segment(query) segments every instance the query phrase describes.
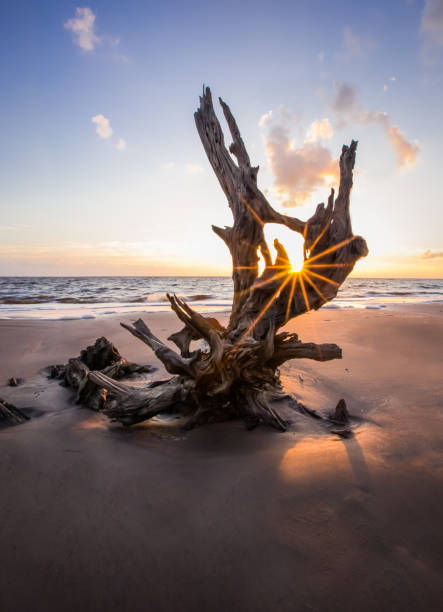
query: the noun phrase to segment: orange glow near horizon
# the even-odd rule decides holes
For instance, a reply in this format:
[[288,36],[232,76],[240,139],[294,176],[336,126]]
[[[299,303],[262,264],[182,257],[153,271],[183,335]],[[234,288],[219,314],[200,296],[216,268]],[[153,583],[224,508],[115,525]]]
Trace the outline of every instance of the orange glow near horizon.
[[[230,253],[221,249],[200,259],[193,255],[154,257],[144,253],[136,253],[122,246],[115,250],[114,247],[95,245],[61,245],[52,247],[0,245],[0,274],[4,276],[87,276],[210,276],[229,277],[232,273]],[[384,255],[379,252],[370,251],[369,256],[360,260],[350,274],[350,278],[404,278],[443,279],[443,257],[424,257],[423,253],[397,254],[393,253]],[[276,235],[286,245],[292,265],[292,271],[299,271],[303,266],[303,251],[300,243],[302,239],[286,228],[281,233],[276,225],[270,224],[273,239]],[[310,269],[320,274],[332,266],[345,268],[347,264],[326,264],[314,259],[316,252],[309,265]],[[262,258],[259,264],[259,271],[263,272],[264,264]],[[288,242],[288,231],[292,236]]]

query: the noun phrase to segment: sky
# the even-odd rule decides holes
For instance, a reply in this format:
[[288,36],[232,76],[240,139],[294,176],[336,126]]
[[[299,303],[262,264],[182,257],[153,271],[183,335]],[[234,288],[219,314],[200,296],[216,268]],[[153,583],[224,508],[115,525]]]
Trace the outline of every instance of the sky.
[[[201,145],[193,119],[204,83],[230,105],[254,165],[260,165],[258,184],[275,208],[306,221],[337,181],[337,162],[343,143],[359,140],[351,206],[354,233],[365,236],[370,255],[357,263],[353,276],[443,278],[443,206],[440,183],[443,118],[443,0],[401,0],[358,2],[345,0],[199,1],[194,2],[134,0],[81,3],[59,0],[32,0],[3,4],[0,28],[1,138],[0,156],[0,275],[230,275],[231,258],[223,242],[211,230],[211,225],[230,225],[231,213]],[[302,238],[285,228],[272,225],[265,228],[270,244],[276,236],[284,243],[296,267],[302,256]]]

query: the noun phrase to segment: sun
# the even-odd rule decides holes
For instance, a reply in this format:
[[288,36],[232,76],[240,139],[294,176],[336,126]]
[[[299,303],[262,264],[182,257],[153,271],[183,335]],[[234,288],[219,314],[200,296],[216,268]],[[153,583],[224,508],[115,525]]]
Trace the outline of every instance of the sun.
[[297,274],[303,271],[305,261],[302,261],[301,264],[299,263],[296,264],[291,262],[291,265],[289,270],[288,271],[289,274]]

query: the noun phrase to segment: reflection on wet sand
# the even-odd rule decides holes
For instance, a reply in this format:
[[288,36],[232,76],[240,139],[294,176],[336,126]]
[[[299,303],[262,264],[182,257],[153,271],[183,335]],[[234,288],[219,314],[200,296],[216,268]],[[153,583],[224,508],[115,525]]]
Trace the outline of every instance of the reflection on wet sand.
[[347,439],[329,436],[325,437],[311,436],[295,442],[295,445],[285,452],[279,466],[279,470],[285,479],[292,481],[318,478],[328,476],[332,471],[339,479],[352,474],[361,488],[368,490],[372,488],[372,481],[362,447],[357,436],[355,435]]

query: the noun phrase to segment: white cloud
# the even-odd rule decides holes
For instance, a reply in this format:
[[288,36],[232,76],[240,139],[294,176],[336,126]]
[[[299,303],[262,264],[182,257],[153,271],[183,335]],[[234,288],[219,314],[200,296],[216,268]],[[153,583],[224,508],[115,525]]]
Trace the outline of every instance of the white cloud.
[[333,130],[328,118],[325,118],[320,121],[317,120],[312,123],[308,129],[307,134],[307,141],[317,141],[323,139],[328,139],[332,138],[333,134]]
[[272,110],[269,111],[261,116],[259,120],[258,125],[259,127],[263,127],[268,124],[269,124],[272,119]]
[[115,148],[119,150],[126,150],[127,146],[126,141],[123,139],[121,137],[115,145]]
[[107,119],[103,114],[99,114],[91,118],[91,121],[96,124],[96,132],[100,138],[104,139],[108,139],[113,135],[113,130],[110,125],[109,119]]
[[380,125],[384,131],[386,138],[396,153],[398,166],[412,166],[415,162],[420,149],[419,144],[408,141],[403,133],[397,125],[393,125],[388,113],[380,112],[365,108],[358,104],[357,97],[357,91],[355,87],[348,83],[334,82],[334,95],[331,106],[337,117],[339,126],[349,123],[360,125],[367,125],[373,123]]
[[[301,146],[296,148],[290,134],[288,126],[280,124],[275,124],[270,127],[267,137],[267,151],[269,164],[274,176],[273,191],[285,207],[302,205],[318,187],[327,186],[338,179],[338,160],[333,158],[329,150],[316,140],[305,140]],[[312,123],[308,131],[312,135],[329,134],[328,124],[331,130],[328,119]]]
[[102,39],[95,34],[94,29],[96,16],[91,9],[87,7],[76,8],[76,17],[67,20],[64,24],[65,29],[72,31],[74,38],[74,42],[81,48],[86,51],[93,51],[95,47]]
[[162,169],[171,169],[175,167],[175,162],[171,161],[172,162],[167,162],[161,165]]
[[358,35],[348,26],[344,26],[342,34],[342,44],[345,54],[348,59],[364,59],[377,48],[377,44],[376,40],[369,36],[362,35]]
[[317,58],[320,63],[324,63],[325,55],[326,54],[322,51],[321,51],[317,54]]
[[204,170],[200,165],[196,164],[191,164],[187,163],[185,167],[186,167],[186,172],[191,175],[195,175],[200,174],[204,172]]
[[410,167],[414,165],[416,161],[420,148],[418,144],[409,142],[402,131],[400,130],[399,126],[391,125],[388,115],[384,115],[385,120],[381,122],[381,123],[385,130],[387,138],[396,153],[397,158],[397,162],[400,167]]

